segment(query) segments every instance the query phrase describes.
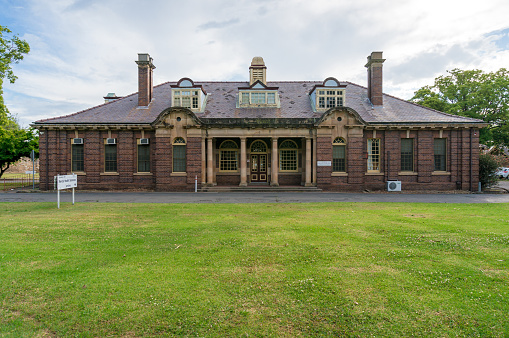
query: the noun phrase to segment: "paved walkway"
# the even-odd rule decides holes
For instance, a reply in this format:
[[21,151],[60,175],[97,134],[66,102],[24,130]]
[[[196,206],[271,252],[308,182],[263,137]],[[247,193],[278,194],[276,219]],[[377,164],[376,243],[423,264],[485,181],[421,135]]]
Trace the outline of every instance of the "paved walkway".
[[[269,193],[183,193],[161,192],[75,192],[76,203],[91,202],[116,203],[293,203],[316,202],[395,202],[399,203],[410,202],[433,203],[509,203],[509,194],[448,194],[444,193],[436,194],[377,193]],[[0,202],[57,202],[57,192],[31,193],[22,193],[9,192],[0,194]],[[72,201],[71,192],[61,192],[61,203]]]

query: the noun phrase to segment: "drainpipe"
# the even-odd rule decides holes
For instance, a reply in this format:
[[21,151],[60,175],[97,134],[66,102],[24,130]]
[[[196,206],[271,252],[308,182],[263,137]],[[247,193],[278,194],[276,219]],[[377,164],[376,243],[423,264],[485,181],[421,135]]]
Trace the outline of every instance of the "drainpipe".
[[470,128],[470,180],[469,178],[470,184],[470,190],[472,193],[473,189],[472,179],[473,175],[472,160],[473,151],[472,148],[472,138],[473,128]]

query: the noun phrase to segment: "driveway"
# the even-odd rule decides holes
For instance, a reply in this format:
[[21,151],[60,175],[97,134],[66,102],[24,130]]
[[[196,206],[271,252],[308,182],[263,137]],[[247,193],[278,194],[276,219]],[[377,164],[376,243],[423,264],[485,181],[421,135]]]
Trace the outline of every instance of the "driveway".
[[[509,203],[509,194],[463,194],[445,193],[423,194],[397,193],[332,193],[324,192],[316,193],[276,192],[258,193],[254,192],[244,193],[197,193],[191,192],[185,193],[163,192],[79,192],[75,194],[76,203],[100,202],[105,203],[293,203],[316,202],[390,202],[403,203],[407,202],[418,203]],[[0,202],[57,202],[57,192],[17,193],[13,192],[0,193]],[[72,200],[71,192],[61,192],[61,202],[66,203]]]

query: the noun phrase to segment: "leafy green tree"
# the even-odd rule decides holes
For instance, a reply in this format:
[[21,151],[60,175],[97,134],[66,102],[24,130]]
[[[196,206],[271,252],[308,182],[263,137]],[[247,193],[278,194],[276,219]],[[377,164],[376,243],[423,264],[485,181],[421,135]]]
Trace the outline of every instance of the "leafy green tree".
[[509,146],[509,71],[502,68],[495,72],[486,73],[480,70],[465,70],[453,69],[448,76],[440,76],[435,79],[434,85],[423,87],[416,91],[411,101],[427,107],[451,114],[480,119],[490,126],[481,129],[480,136],[480,143],[490,145],[504,145]]
[[32,149],[36,150],[38,147],[38,138],[32,129],[25,130],[20,128],[16,120],[10,114],[4,103],[3,96],[3,79],[7,79],[13,84],[17,78],[14,74],[12,68],[12,64],[18,63],[30,50],[28,43],[12,33],[7,27],[0,26],[0,178],[11,164],[17,161],[22,157],[30,155]]

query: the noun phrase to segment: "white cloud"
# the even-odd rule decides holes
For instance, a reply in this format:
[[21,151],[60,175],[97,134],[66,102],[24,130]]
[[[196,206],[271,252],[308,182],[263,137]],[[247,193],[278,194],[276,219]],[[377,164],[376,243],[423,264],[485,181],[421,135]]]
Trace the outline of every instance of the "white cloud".
[[27,123],[43,117],[65,115],[103,102],[102,97],[110,91],[125,96],[137,90],[137,68],[134,62],[139,52],[150,52],[157,68],[154,73],[155,83],[174,81],[186,76],[196,80],[247,80],[249,64],[253,56],[263,56],[268,67],[267,76],[269,80],[322,80],[329,76],[366,85],[365,65],[367,55],[374,50],[382,50],[387,60],[384,66],[385,92],[408,99],[417,88],[432,83],[435,77],[452,68],[494,70],[509,65],[508,23],[506,17],[509,7],[507,0],[463,1],[459,7],[456,1],[440,0],[398,0],[389,2],[380,0],[339,1],[333,0],[266,0],[262,1],[234,0],[199,1],[71,0],[40,1],[26,0],[8,9],[20,34],[31,44],[32,52],[14,69],[19,78],[17,84],[5,86],[5,98],[10,110]]

